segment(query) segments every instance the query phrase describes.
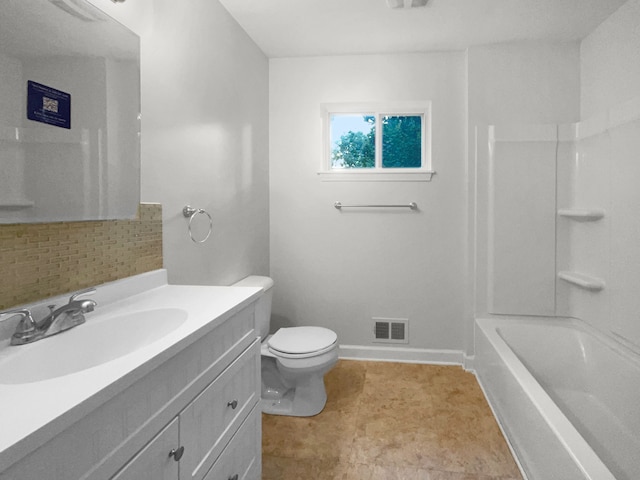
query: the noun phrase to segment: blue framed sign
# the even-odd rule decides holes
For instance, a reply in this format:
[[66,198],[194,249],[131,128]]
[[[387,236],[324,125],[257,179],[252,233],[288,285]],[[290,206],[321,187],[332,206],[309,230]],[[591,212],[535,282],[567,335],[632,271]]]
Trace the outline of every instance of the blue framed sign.
[[31,120],[67,129],[71,129],[71,94],[29,80],[27,83],[28,90],[27,95],[27,118]]

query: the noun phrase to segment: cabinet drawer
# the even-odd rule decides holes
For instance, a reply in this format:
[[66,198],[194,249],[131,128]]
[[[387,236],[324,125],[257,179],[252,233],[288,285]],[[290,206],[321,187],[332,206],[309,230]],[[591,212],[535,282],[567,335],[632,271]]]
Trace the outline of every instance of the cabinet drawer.
[[178,446],[178,440],[179,430],[178,419],[176,418],[166,427],[140,452],[117,474],[111,480],[175,480],[178,475],[178,463],[168,455],[170,451]]
[[261,478],[261,409],[257,404],[219,458],[203,480],[226,480],[230,479],[245,480],[257,480]]
[[260,400],[260,341],[256,340],[180,414],[180,437],[186,450],[180,464],[180,480],[201,480],[218,457],[235,432],[252,409]]

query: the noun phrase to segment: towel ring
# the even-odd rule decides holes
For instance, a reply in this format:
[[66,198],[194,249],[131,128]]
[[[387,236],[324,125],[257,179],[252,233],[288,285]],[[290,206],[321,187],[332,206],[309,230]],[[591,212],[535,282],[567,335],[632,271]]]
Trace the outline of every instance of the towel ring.
[[[213,223],[211,215],[207,211],[203,209],[197,209],[188,205],[183,208],[183,215],[189,218],[188,228],[188,232],[191,239],[194,243],[205,243],[212,233]],[[202,214],[207,216],[209,220],[209,228],[208,232],[204,238],[200,240],[194,238],[192,230],[192,222],[194,218],[197,214]]]

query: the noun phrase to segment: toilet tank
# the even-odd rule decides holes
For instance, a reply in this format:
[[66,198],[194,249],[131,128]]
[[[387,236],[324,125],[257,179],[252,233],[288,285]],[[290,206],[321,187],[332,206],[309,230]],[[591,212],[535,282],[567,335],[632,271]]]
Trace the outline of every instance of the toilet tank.
[[260,276],[249,276],[232,285],[234,286],[249,287],[258,287],[263,289],[263,295],[256,301],[255,314],[256,328],[263,341],[269,333],[270,324],[273,290],[274,281],[270,277]]

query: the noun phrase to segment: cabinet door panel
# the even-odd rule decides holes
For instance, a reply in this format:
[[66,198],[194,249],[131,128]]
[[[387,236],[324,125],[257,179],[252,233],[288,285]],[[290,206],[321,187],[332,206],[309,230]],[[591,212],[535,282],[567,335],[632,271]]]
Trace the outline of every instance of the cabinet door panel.
[[169,454],[170,450],[178,448],[179,432],[178,419],[176,418],[166,427],[141,451],[118,473],[111,480],[175,480],[178,475],[178,463]]
[[241,480],[259,480],[261,476],[261,410],[259,405],[257,405],[224,450],[220,458],[206,475],[204,480],[226,480],[231,478]]
[[220,454],[239,426],[258,402],[260,397],[260,344],[257,340],[241,355],[188,406],[180,415],[180,437],[185,448],[184,456],[180,463],[180,480],[201,480]]

